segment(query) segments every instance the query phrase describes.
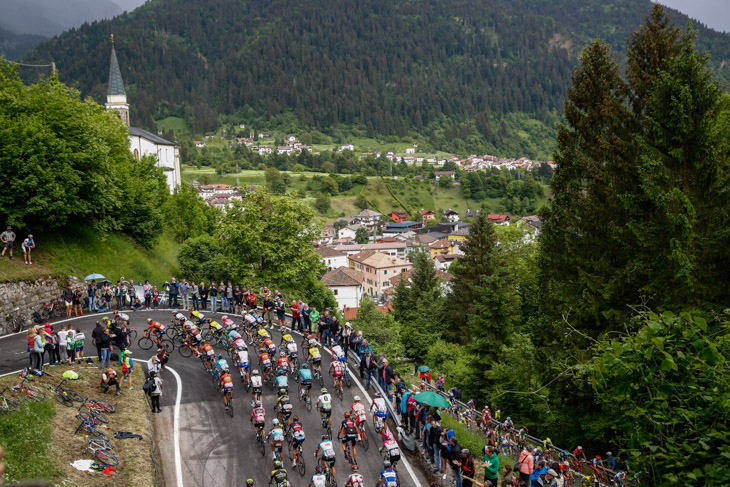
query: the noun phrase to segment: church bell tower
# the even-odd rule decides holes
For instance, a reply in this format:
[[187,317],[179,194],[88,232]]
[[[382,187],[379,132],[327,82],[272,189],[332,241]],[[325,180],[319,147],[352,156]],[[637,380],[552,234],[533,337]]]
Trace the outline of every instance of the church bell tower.
[[111,36],[112,46],[110,62],[109,78],[107,100],[105,106],[107,110],[117,110],[121,119],[128,127],[130,126],[129,107],[123,82],[114,46],[113,33]]

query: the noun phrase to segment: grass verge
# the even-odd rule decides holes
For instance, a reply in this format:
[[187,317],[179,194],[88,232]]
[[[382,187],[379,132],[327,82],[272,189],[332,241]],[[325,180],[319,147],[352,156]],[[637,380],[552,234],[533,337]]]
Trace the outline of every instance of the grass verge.
[[[6,481],[16,481],[33,477],[47,479],[52,485],[97,486],[114,486],[125,485],[148,486],[155,485],[155,471],[151,455],[153,438],[149,436],[150,429],[145,395],[142,390],[144,376],[140,364],[135,365],[132,379],[135,390],[130,391],[127,383],[123,381],[121,397],[111,392],[107,395],[102,393],[99,384],[100,372],[98,366],[76,364],[74,369],[80,376],[79,381],[67,381],[66,385],[82,395],[110,402],[116,407],[116,412],[109,414],[109,424],[99,429],[111,437],[112,453],[120,462],[110,478],[100,472],[83,472],[76,469],[69,464],[79,458],[93,459],[89,452],[78,458],[86,445],[84,435],[74,433],[79,423],[76,417],[79,407],[65,407],[51,398],[43,402],[26,404],[18,411],[0,417],[0,441],[7,452],[5,460],[7,464]],[[56,385],[60,382],[62,373],[70,367],[63,365],[46,369],[55,377],[35,378],[34,383]],[[114,439],[115,431],[127,431],[142,435],[143,439]],[[0,379],[0,389],[17,381],[16,375]]]

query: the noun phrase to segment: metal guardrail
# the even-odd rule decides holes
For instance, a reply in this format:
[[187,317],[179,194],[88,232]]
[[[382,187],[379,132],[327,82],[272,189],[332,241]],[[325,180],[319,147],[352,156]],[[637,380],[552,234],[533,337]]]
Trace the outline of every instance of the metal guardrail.
[[[402,431],[402,424],[397,413],[392,403],[388,398],[387,392],[383,390],[377,380],[370,381],[376,391],[380,393],[383,398],[387,398],[385,400],[388,410],[390,416],[393,420],[399,433]],[[359,371],[360,360],[359,356],[352,350],[347,350],[350,357],[358,366]]]

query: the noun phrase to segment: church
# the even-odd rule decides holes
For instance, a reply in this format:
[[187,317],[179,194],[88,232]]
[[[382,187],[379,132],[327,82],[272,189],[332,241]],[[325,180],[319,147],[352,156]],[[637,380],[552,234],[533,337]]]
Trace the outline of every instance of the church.
[[171,194],[177,186],[181,184],[181,176],[179,152],[176,144],[143,129],[130,126],[129,106],[112,38],[112,46],[106,109],[118,111],[120,117],[129,128],[130,151],[137,160],[146,155],[154,155],[157,161],[156,165],[163,169]]

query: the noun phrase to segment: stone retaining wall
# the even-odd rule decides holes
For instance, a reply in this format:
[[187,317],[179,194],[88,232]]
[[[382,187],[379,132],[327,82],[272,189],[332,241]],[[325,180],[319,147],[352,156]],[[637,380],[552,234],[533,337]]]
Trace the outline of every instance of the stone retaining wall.
[[25,322],[23,330],[32,324],[32,315],[34,311],[39,311],[43,308],[43,304],[53,300],[60,299],[63,288],[68,281],[73,287],[80,286],[84,298],[86,294],[86,284],[82,279],[72,276],[66,278],[50,277],[50,276],[31,281],[23,281],[15,283],[0,283],[0,335],[7,333],[6,320],[6,314],[13,313],[15,308],[19,308],[20,316],[24,318]]

